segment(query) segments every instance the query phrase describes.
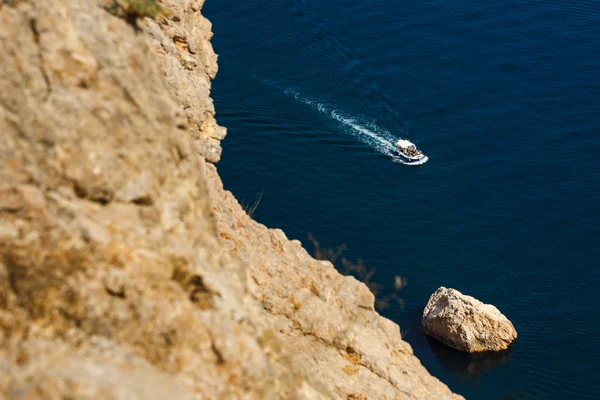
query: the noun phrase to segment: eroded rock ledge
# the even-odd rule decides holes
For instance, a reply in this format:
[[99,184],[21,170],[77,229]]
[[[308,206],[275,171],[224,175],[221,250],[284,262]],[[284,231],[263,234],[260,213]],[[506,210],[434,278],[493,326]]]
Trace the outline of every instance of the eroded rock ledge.
[[398,326],[373,311],[373,296],[361,282],[339,275],[330,263],[312,259],[297,241],[289,241],[280,230],[270,230],[249,218],[229,191],[224,190],[215,167],[206,161],[217,161],[224,130],[216,124],[209,89],[216,70],[216,57],[210,44],[210,23],[200,15],[202,0],[163,0],[169,16],[140,22],[141,31],[106,10],[104,0],[0,0],[0,166],[0,398],[14,399],[162,399],[167,398],[430,399],[459,398],[424,369],[400,336]]

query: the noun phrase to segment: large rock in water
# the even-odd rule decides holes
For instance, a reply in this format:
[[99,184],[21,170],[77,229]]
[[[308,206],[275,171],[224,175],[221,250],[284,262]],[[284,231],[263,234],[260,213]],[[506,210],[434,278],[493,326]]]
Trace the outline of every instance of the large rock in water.
[[428,335],[443,342],[453,348],[471,353],[479,352],[504,350],[517,338],[517,333],[512,323],[493,305],[485,304],[471,296],[467,296],[454,289],[440,287],[430,298],[424,310],[422,321],[424,332]]

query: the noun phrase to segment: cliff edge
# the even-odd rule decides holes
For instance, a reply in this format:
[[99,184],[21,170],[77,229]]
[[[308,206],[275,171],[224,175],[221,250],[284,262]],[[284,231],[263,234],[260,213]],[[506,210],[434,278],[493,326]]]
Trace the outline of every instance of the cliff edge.
[[0,0],[0,173],[0,399],[224,399],[228,398],[269,399],[429,399],[460,398],[426,371],[400,336],[398,326],[374,312],[374,298],[364,284],[339,274],[329,262],[315,260],[295,241],[252,220],[223,186],[213,162],[219,160],[225,130],[216,123],[209,82],[217,72],[216,56],[210,43],[211,25],[201,14],[202,0],[162,0],[166,13],[154,19],[125,18],[113,9],[121,2],[113,0]]

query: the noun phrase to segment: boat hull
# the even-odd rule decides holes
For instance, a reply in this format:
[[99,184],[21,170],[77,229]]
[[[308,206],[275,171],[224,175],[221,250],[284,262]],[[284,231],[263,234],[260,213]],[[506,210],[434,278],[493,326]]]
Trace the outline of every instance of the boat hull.
[[414,163],[415,164],[422,162],[425,157],[424,155],[423,155],[419,157],[410,157],[400,152],[398,152],[398,154],[401,160],[406,163],[410,164]]

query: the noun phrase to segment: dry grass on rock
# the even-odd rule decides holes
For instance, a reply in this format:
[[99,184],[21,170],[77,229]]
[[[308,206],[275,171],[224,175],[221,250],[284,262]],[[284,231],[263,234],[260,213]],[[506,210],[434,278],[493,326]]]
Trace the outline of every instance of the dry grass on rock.
[[363,282],[376,297],[375,305],[378,310],[382,310],[390,307],[394,302],[399,308],[404,308],[404,301],[398,294],[407,284],[407,279],[397,275],[394,278],[393,286],[387,295],[381,295],[386,290],[386,286],[373,280],[376,271],[364,265],[364,261],[360,258],[355,261],[350,260],[343,255],[347,245],[342,245],[335,248],[322,248],[320,244],[312,234],[308,234],[308,238],[314,247],[314,253],[313,255],[316,259],[329,261],[336,266],[339,271],[345,275],[351,275]]
[[121,15],[129,19],[142,18],[148,17],[151,18],[155,18],[163,13],[163,9],[157,0],[113,0],[113,4],[109,8],[113,13]]

